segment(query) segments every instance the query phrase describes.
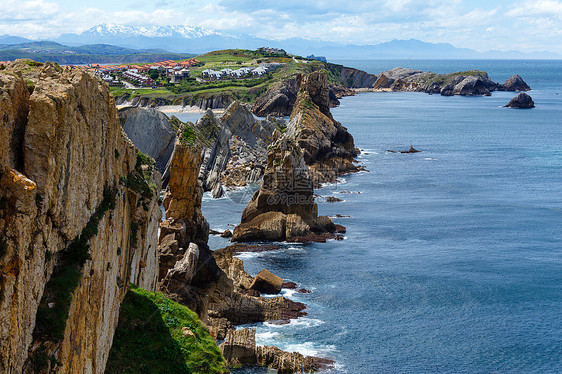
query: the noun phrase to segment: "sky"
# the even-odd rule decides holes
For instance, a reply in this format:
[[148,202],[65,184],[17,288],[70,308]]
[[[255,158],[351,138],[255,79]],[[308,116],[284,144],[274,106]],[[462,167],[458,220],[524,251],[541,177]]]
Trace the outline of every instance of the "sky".
[[562,0],[330,0],[212,0],[208,1],[190,0],[102,0],[83,2],[72,0],[0,0],[0,33],[37,39],[55,38],[62,33],[78,33],[101,23],[112,23],[136,26],[161,25],[191,25],[220,30],[233,35],[247,34],[265,39],[281,39],[300,37],[352,44],[375,44],[392,40],[413,38],[428,42],[450,43],[457,47],[470,48],[480,51],[495,50],[517,50],[525,52],[544,51],[562,53]]

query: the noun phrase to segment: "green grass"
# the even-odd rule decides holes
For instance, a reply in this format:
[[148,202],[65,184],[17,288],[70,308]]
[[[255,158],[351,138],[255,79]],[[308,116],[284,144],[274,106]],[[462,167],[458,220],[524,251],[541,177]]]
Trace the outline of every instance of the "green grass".
[[197,138],[195,131],[192,127],[186,124],[183,129],[181,133],[180,140],[180,144],[185,145],[189,145],[194,144]]
[[[121,305],[119,320],[106,368],[105,374],[127,373],[131,374],[142,373],[165,374],[169,373],[188,374],[216,374],[229,372],[225,366],[224,360],[213,338],[199,320],[196,314],[187,308],[167,298],[160,293],[154,293],[132,286]],[[194,333],[195,337],[183,336],[182,327],[187,327]]]

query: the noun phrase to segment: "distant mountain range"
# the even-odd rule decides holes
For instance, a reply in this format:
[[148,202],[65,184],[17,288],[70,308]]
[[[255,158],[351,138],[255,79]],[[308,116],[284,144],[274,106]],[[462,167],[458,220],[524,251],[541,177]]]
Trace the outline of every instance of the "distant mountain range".
[[[159,60],[178,59],[193,57],[193,54],[176,53],[169,52],[162,49],[135,49],[105,44],[90,44],[79,46],[71,46],[65,45],[51,41],[31,41],[24,39],[24,43],[14,44],[4,43],[9,39],[4,36],[0,36],[0,61],[9,61],[21,58],[27,58],[42,62],[50,61],[65,64],[109,63],[146,62],[151,62]],[[13,42],[21,41],[14,38],[9,40]]]
[[[153,50],[200,54],[215,50],[235,48],[254,49],[263,46],[282,48],[293,54],[305,56],[312,54],[319,56],[325,56],[329,59],[487,59],[560,59],[562,55],[547,52],[527,53],[516,51],[496,51],[480,52],[465,48],[459,48],[447,43],[429,43],[413,39],[407,40],[396,40],[374,45],[349,45],[312,39],[296,38],[281,40],[268,40],[246,35],[232,35],[219,31],[191,26],[156,26],[140,27],[111,24],[101,24],[78,34],[63,34],[52,41],[69,46],[98,45],[110,45],[142,51]],[[0,44],[21,44],[30,41],[22,38],[5,35],[0,37]]]

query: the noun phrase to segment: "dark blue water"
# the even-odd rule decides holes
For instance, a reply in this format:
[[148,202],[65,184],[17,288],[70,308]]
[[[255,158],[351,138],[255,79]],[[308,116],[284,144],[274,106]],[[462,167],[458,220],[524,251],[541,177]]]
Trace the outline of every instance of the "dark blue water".
[[[444,73],[474,68],[487,70],[491,78],[499,82],[518,72],[535,89],[530,93],[538,107],[529,111],[502,108],[515,93],[495,93],[490,97],[445,97],[415,93],[367,93],[343,99],[341,107],[332,110],[334,117],[347,126],[364,152],[359,159],[371,172],[346,176],[343,182],[317,191],[321,196],[336,196],[346,201],[338,203],[319,203],[320,214],[352,216],[333,220],[347,227],[346,240],[310,245],[286,245],[280,251],[242,256],[248,271],[254,275],[265,267],[280,276],[312,290],[312,294],[286,294],[293,299],[307,303],[309,316],[285,326],[258,325],[258,343],[337,359],[337,373],[562,373],[562,62],[526,61],[505,62],[493,61],[426,61],[405,66]],[[206,196],[203,205],[204,213],[214,229],[237,224],[251,192],[242,190],[230,192],[229,198],[213,200]],[[345,63],[376,72],[396,66],[396,62]],[[411,144],[424,152],[415,154],[386,153],[386,149],[407,150]],[[210,244],[213,249],[227,244],[224,239],[213,237]],[[237,373],[265,372],[244,368]]]

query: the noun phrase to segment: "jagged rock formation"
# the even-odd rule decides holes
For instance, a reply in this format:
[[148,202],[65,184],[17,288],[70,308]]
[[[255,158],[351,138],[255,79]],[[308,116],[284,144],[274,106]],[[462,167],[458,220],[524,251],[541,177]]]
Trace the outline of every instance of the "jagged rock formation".
[[[293,110],[297,97],[302,79],[302,75],[299,73],[291,76],[271,86],[266,93],[258,97],[252,109],[253,113],[260,117],[264,117],[268,115],[281,116],[290,116]],[[344,96],[355,95],[352,89],[361,88],[372,88],[378,76],[356,69],[336,65],[329,65],[337,69],[337,81],[333,81],[329,87],[330,101],[330,106],[334,107],[339,105],[339,99]]]
[[[122,133],[114,103],[106,85],[80,68],[61,68],[53,64],[38,64],[31,61],[16,61],[0,72],[1,101],[0,108],[0,247],[0,373],[15,373],[50,370],[57,373],[83,372],[103,373],[117,321],[119,308],[130,280],[152,291],[156,286],[156,247],[151,238],[160,216],[156,195],[138,192],[120,182],[120,176],[138,176],[136,151]],[[148,182],[140,184],[150,190]]]
[[170,119],[163,113],[154,109],[144,109],[133,107],[129,107],[119,110],[119,117],[122,126],[129,139],[133,142],[136,147],[144,153],[152,157],[156,162],[156,166],[161,174],[163,174],[169,161],[174,148],[176,131]]
[[524,93],[519,93],[517,96],[512,99],[511,100],[505,107],[512,108],[527,109],[536,107],[535,106],[534,102],[532,99],[528,94]]
[[347,88],[372,88],[376,81],[378,77],[375,75],[367,73],[363,71],[351,68],[346,67],[342,67],[340,73],[339,77],[339,81],[341,85]]
[[258,116],[265,117],[268,115],[281,116],[290,116],[294,103],[296,99],[300,84],[301,76],[300,74],[295,74],[271,86],[266,93],[257,99],[252,111]]
[[[160,266],[159,279],[164,278],[169,270],[173,268],[178,261],[182,259],[191,242],[196,246],[191,248],[199,256],[199,247],[206,247],[208,236],[209,226],[201,211],[202,188],[198,178],[201,161],[201,147],[196,144],[190,144],[188,140],[182,137],[189,125],[185,124],[179,128],[174,149],[170,162],[170,178],[167,191],[164,196],[164,207],[166,211],[166,218],[161,224],[159,242],[159,260]],[[211,273],[215,273],[219,270],[216,268],[210,269]],[[205,260],[204,252],[201,256],[201,261]]]
[[444,96],[460,95],[464,96],[483,95],[490,95],[494,90],[509,91],[530,90],[529,86],[525,83],[519,75],[512,76],[503,84],[499,84],[492,81],[488,76],[486,72],[474,70],[447,74],[439,74],[404,68],[396,68],[380,73],[377,80],[372,88],[383,90],[401,91],[424,92],[432,94],[440,94]]
[[[242,293],[249,288],[252,278],[244,270],[241,261],[230,256],[216,261],[207,245],[209,227],[200,211],[202,190],[198,177],[201,161],[201,150],[203,146],[194,136],[189,143],[184,136],[195,130],[187,124],[180,128],[170,167],[170,181],[164,201],[166,212],[166,219],[161,225],[160,239],[159,243],[161,288],[167,295],[194,310],[210,328],[218,339],[224,338],[226,331],[234,325],[262,321],[295,318],[304,314],[305,305],[281,297],[271,298],[253,297]],[[217,262],[223,265],[223,270],[218,266]]]
[[203,139],[207,139],[212,143],[204,148],[203,160],[199,177],[202,181],[204,191],[212,191],[214,197],[222,197],[224,187],[244,186],[250,183],[255,183],[262,179],[265,167],[265,155],[267,147],[281,135],[277,127],[285,122],[269,117],[265,120],[256,120],[246,107],[235,101],[230,105],[218,120],[210,110],[197,122],[196,128],[201,134]]
[[301,149],[293,139],[284,136],[271,146],[267,154],[267,166],[261,187],[254,195],[243,212],[240,224],[234,230],[232,241],[257,241],[261,240],[272,241],[308,241],[316,235],[328,232],[333,233],[335,228],[329,217],[318,217],[318,208],[313,195],[313,185],[308,168],[304,162],[303,153]]
[[177,98],[171,97],[136,96],[130,99],[130,95],[126,94],[116,98],[116,104],[122,106],[130,107],[153,108],[169,105],[179,105],[185,107],[196,107],[203,110],[212,109],[223,109],[229,106],[234,100],[234,99],[231,95],[223,93],[219,93],[215,94],[197,94],[190,96]]
[[499,91],[529,91],[532,89],[523,80],[518,74],[516,74],[507,79],[504,83],[499,85],[498,88]]
[[329,92],[326,73],[321,72],[314,72],[304,78],[286,132],[286,136],[295,140],[303,151],[304,160],[310,169],[315,185],[326,182],[334,182],[339,174],[356,171],[357,167],[353,164],[353,160],[357,153],[352,135],[338,122],[332,116],[329,109],[330,107]]
[[245,328],[237,330],[230,330],[226,336],[225,340],[220,346],[221,350],[226,361],[230,366],[253,365],[264,366],[276,369],[278,374],[286,374],[299,373],[303,370],[308,373],[333,367],[333,360],[309,356],[305,356],[296,352],[286,352],[276,347],[270,346],[256,346],[255,336],[256,332],[256,328]]

